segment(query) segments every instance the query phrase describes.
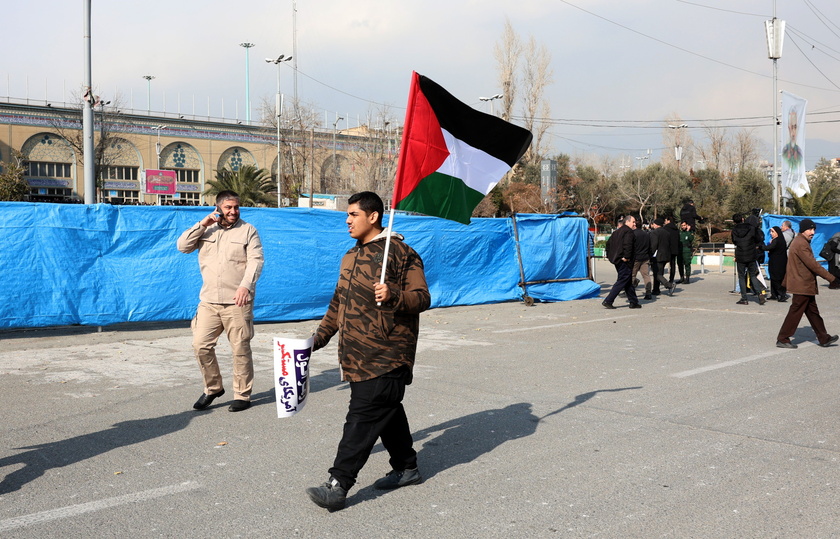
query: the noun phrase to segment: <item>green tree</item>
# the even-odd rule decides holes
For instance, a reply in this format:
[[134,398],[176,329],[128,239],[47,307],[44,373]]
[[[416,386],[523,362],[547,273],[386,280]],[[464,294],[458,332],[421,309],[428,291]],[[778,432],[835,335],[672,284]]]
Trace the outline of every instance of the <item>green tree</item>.
[[806,215],[810,216],[833,215],[840,213],[840,169],[833,166],[830,161],[822,158],[817,164],[809,178],[810,192],[800,197],[795,196],[792,192],[788,191],[789,200],[788,207],[793,215]]
[[738,171],[734,179],[726,204],[729,214],[740,213],[745,213],[754,208],[768,209],[772,207],[772,186],[765,176],[760,170],[753,168],[746,168]]
[[276,191],[276,187],[267,170],[259,169],[252,165],[245,165],[235,171],[227,168],[217,171],[215,180],[208,181],[208,188],[203,194],[208,195],[216,195],[223,190],[231,190],[239,194],[241,206],[276,206],[276,198],[268,194]]
[[712,234],[713,226],[723,227],[725,221],[731,217],[726,203],[729,187],[723,180],[721,173],[716,169],[708,168],[695,172],[691,179],[692,183],[692,196],[699,215],[705,218],[705,226],[708,239]]
[[29,191],[29,186],[24,177],[25,170],[24,163],[24,157],[20,152],[14,151],[11,161],[0,164],[0,201],[22,201]]

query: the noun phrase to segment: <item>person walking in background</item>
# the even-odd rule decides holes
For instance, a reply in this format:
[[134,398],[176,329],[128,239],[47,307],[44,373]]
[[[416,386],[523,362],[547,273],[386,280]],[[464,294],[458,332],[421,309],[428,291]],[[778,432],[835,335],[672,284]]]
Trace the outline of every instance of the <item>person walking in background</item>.
[[608,309],[615,309],[613,302],[620,292],[624,291],[632,309],[641,308],[632,281],[632,270],[634,262],[635,246],[635,240],[634,231],[636,227],[636,219],[631,215],[624,218],[623,225],[615,230],[607,242],[607,255],[610,262],[614,264],[617,272],[617,280],[601,305]]
[[788,257],[787,252],[787,247],[784,237],[783,232],[779,226],[773,226],[770,232],[771,238],[770,243],[762,247],[768,254],[769,259],[768,266],[770,274],[770,294],[769,299],[781,302],[785,302],[789,297],[783,284],[785,276]]
[[828,248],[833,254],[827,261],[828,263],[828,271],[833,275],[839,279],[829,285],[829,288],[834,289],[840,288],[840,232],[833,235],[827,242]]
[[749,304],[747,297],[747,275],[749,274],[752,286],[759,292],[759,304],[763,306],[766,302],[766,289],[758,277],[759,268],[756,259],[756,254],[762,243],[762,239],[755,227],[745,222],[741,214],[735,214],[732,219],[735,224],[731,232],[732,240],[735,246],[735,258],[741,298],[736,304],[743,305]]
[[668,262],[670,266],[669,275],[669,283],[673,286],[675,283],[675,277],[677,268],[677,264],[680,254],[679,231],[672,216],[669,215],[664,217],[664,223],[663,228],[667,231],[668,235],[670,252],[670,258],[665,262]]
[[692,233],[696,231],[696,222],[704,223],[704,218],[697,215],[694,201],[689,199],[684,204],[680,212],[680,221],[686,223],[689,227],[689,229]]
[[192,322],[193,348],[204,379],[204,392],[192,408],[204,410],[225,393],[215,350],[219,335],[225,330],[233,351],[233,377],[234,399],[228,408],[232,413],[249,409],[254,375],[253,359],[250,343],[254,335],[253,314],[255,287],[262,270],[264,259],[260,238],[255,228],[240,218],[239,195],[228,190],[217,193],[215,211],[183,233],[177,241],[177,249],[185,254],[198,250],[198,260],[203,282],[199,297],[200,302]]
[[683,221],[680,226],[679,238],[680,250],[680,254],[678,258],[679,274],[681,278],[680,283],[689,285],[691,273],[691,263],[693,255],[694,233],[688,223]]
[[782,231],[785,241],[787,249],[788,249],[795,236],[795,234],[791,227],[793,226],[789,220],[784,220],[780,227]]
[[634,261],[632,270],[633,284],[634,288],[639,282],[636,276],[640,271],[645,287],[645,293],[643,299],[648,300],[652,299],[651,293],[652,289],[652,285],[650,273],[650,239],[648,231],[639,226],[640,222],[637,217],[637,226],[634,232],[635,247],[634,252]]
[[669,295],[673,295],[675,284],[669,282],[664,276],[664,270],[665,266],[671,259],[670,235],[664,227],[664,219],[660,217],[654,220],[652,224],[653,229],[650,234],[650,244],[651,258],[654,271],[653,290],[651,294],[655,296],[660,294],[660,285],[664,287],[669,293]]
[[797,348],[796,344],[792,343],[790,339],[794,334],[804,313],[818,339],[819,346],[826,347],[838,341],[838,336],[828,334],[816,303],[818,288],[816,279],[818,275],[831,283],[837,282],[837,278],[821,266],[814,256],[811,246],[811,241],[816,229],[815,223],[807,218],[800,221],[800,232],[791,244],[789,251],[784,285],[792,294],[792,298],[790,308],[777,336],[776,346],[782,348]]

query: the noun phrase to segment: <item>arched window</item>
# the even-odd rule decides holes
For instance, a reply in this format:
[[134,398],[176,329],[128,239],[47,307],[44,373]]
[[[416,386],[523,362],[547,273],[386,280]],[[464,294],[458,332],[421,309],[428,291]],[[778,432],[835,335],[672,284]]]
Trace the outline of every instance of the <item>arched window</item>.
[[54,133],[39,133],[29,138],[23,145],[21,151],[26,160],[26,167],[25,178],[30,186],[29,201],[56,202],[67,201],[72,197],[75,186],[75,152],[67,140]]

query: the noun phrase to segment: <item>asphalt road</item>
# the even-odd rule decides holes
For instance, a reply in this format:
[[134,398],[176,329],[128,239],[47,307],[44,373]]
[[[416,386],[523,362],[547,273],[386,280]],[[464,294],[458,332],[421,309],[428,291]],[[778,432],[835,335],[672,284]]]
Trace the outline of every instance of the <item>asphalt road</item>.
[[[819,348],[805,319],[794,339],[798,350],[777,349],[773,343],[789,304],[735,306],[732,272],[706,274],[635,311],[619,298],[616,310],[606,311],[597,299],[527,306],[517,303],[437,309],[423,314],[415,383],[407,390],[406,405],[425,482],[388,493],[373,491],[371,483],[388,471],[387,456],[378,445],[342,511],[330,513],[310,503],[303,489],[324,482],[339,439],[348,397],[347,385],[339,381],[334,344],[313,356],[310,400],[301,414],[278,420],[272,382],[271,337],[277,335],[308,337],[317,321],[257,326],[255,406],[241,414],[226,411],[231,392],[205,412],[190,408],[202,389],[186,323],[133,325],[100,331],[78,328],[0,333],[0,392],[4,409],[0,453],[0,537],[308,537],[436,537],[822,538],[839,536],[838,495],[840,347]],[[822,283],[818,301],[830,332],[840,332],[840,295]],[[615,277],[611,266],[600,261],[596,276],[606,286]],[[220,354],[229,389],[229,348],[223,337]]]

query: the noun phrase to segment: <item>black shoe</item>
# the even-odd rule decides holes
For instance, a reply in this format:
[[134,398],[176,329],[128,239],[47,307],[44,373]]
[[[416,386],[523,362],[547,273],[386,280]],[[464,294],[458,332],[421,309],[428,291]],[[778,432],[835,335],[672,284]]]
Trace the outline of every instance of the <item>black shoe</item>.
[[237,412],[246,410],[251,407],[251,402],[246,400],[234,399],[228,409],[231,412]]
[[780,348],[795,349],[799,347],[795,344],[790,342],[784,342],[778,341],[777,340],[776,347]]
[[616,309],[616,307],[611,303],[604,301],[603,303],[602,301],[602,306],[607,309]]
[[738,305],[748,305],[749,303],[750,302],[746,299],[742,299],[735,303]]
[[790,296],[786,294],[783,296],[779,297],[778,301],[781,302],[786,302],[790,297]]
[[652,295],[650,294],[645,294],[643,298],[645,300],[652,300]]
[[631,303],[629,307],[631,309],[638,309],[642,308],[642,305],[639,303]]
[[832,335],[834,336],[830,336],[829,340],[824,343],[819,343],[818,345],[822,347],[829,347],[840,339],[840,336],[836,335]]
[[390,471],[386,476],[377,480],[373,485],[375,489],[382,490],[391,490],[402,487],[415,484],[422,482],[422,478],[417,468],[399,471],[395,470]]
[[674,291],[676,287],[676,284],[672,283],[671,283],[668,289],[668,292],[669,296],[673,296]]
[[329,481],[318,487],[311,487],[306,489],[306,493],[315,504],[330,511],[336,511],[344,508],[346,504],[346,499],[347,491],[341,487],[337,480],[331,477]]
[[762,291],[759,295],[759,305],[764,305],[766,302],[766,294],[763,292]]
[[766,298],[769,300],[779,300],[779,297],[774,295],[771,295]]
[[196,402],[192,407],[197,410],[201,410],[205,409],[210,406],[215,399],[225,394],[225,390],[223,389],[218,392],[210,395],[206,394],[202,394],[200,398]]
[[660,291],[658,290],[653,290],[655,291],[651,292],[651,295],[656,296],[660,295]]

